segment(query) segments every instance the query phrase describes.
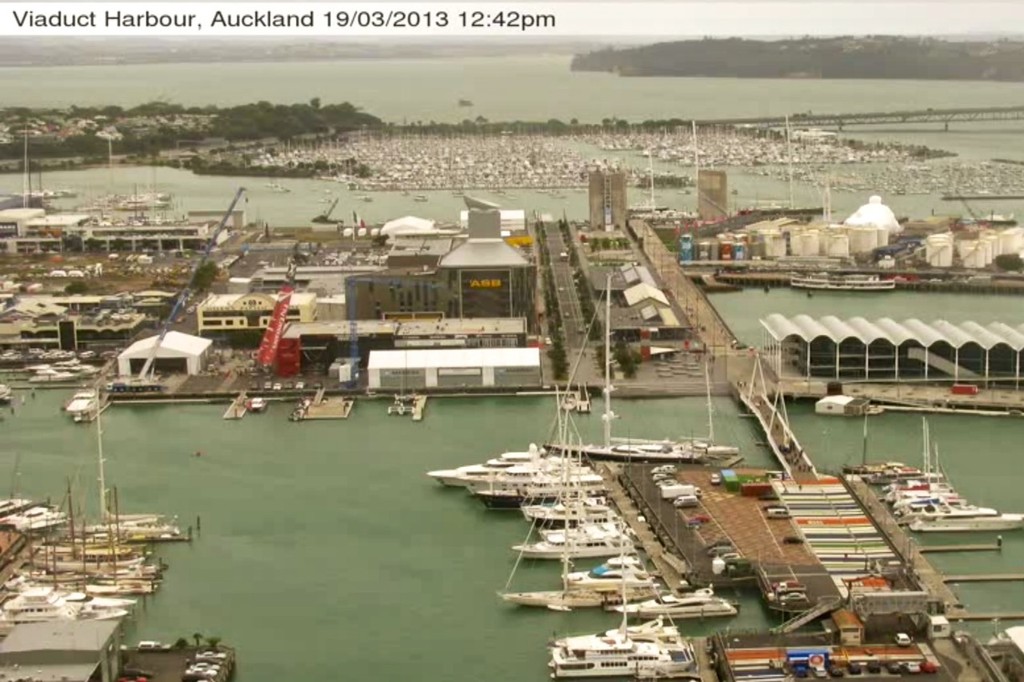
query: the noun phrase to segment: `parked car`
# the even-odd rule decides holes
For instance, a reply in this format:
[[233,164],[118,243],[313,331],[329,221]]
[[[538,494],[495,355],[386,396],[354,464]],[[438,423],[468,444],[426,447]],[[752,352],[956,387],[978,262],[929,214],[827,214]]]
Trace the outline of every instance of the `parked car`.
[[295,383],[295,389],[298,390],[304,390],[305,388],[305,384],[303,381],[299,381]]
[[903,672],[909,674],[919,674],[923,671],[920,663],[915,661],[908,661],[910,662],[905,662],[901,665]]
[[908,634],[900,632],[895,635],[894,640],[896,645],[902,647],[908,647],[912,645],[913,641],[911,637]]
[[279,382],[274,382],[272,386],[272,390],[276,391],[280,391],[283,388],[281,383]]
[[840,678],[845,676],[845,672],[843,668],[838,666],[830,666],[828,670],[829,676],[833,678]]
[[690,508],[699,506],[699,501],[697,497],[692,495],[683,495],[673,499],[673,506],[677,508]]
[[847,666],[847,672],[852,676],[861,675],[863,671],[863,667],[860,663],[855,661],[850,661]]
[[765,516],[769,519],[786,519],[790,518],[790,513],[787,507],[774,505],[772,506],[768,506],[764,508]]
[[803,544],[804,540],[799,536],[794,535],[790,535],[783,538],[783,544]]
[[722,476],[718,473],[712,473],[710,477],[710,483],[713,485],[720,485],[722,482]]
[[886,670],[891,674],[900,675],[903,670],[901,663],[894,661],[889,661],[886,666]]
[[709,557],[716,557],[725,554],[735,553],[734,548],[730,545],[726,545],[722,546],[718,546],[710,547],[706,552]]
[[922,673],[926,673],[933,674],[938,672],[940,667],[937,663],[927,660],[920,663],[920,668]]
[[652,474],[674,474],[678,471],[675,465],[659,465],[661,466],[654,467],[651,471]]
[[865,667],[868,673],[875,674],[881,673],[883,667],[881,662],[873,659],[866,662]]

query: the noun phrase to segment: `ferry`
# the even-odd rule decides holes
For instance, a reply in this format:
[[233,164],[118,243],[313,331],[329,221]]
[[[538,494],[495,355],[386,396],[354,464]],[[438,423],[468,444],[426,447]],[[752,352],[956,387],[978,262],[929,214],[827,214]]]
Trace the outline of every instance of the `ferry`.
[[840,275],[824,273],[812,275],[792,275],[790,279],[790,286],[796,289],[846,291],[863,291],[867,292],[882,291],[891,291],[895,289],[896,281],[891,279],[883,279],[874,275]]

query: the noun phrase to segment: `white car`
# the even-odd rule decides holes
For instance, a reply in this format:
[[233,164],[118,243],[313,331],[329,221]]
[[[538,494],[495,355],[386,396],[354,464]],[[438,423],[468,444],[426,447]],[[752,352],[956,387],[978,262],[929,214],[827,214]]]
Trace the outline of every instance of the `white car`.
[[305,388],[305,383],[301,381],[297,382],[296,381],[295,388],[297,390],[304,390]]
[[911,637],[907,634],[902,632],[896,634],[894,640],[897,646],[904,647],[908,647],[912,645],[913,641]]
[[710,483],[713,485],[720,485],[722,482],[722,476],[718,473],[712,473],[710,477]]
[[272,390],[276,391],[280,391],[283,388],[281,382],[273,383]]

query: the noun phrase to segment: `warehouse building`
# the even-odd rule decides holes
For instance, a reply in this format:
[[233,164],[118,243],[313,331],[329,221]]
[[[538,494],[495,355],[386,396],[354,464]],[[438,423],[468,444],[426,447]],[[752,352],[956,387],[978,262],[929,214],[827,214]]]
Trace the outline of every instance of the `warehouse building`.
[[832,315],[816,319],[805,315],[790,317],[774,314],[760,320],[764,329],[763,350],[775,372],[783,376],[796,374],[808,378],[843,380],[898,381],[909,380],[965,382],[1020,387],[1024,362],[1024,325],[1012,326],[997,322],[984,326],[970,321],[958,324],[939,319],[929,324],[915,318],[899,322],[886,317],[872,321],[859,317],[842,320]]
[[22,623],[15,626],[0,645],[0,677],[7,680],[31,680],[35,682],[112,682],[120,678],[120,645],[122,638],[120,620],[82,620]]
[[[212,345],[211,340],[174,331],[169,331],[159,346],[154,363],[154,372],[161,374],[181,374],[196,375],[201,373],[206,366]],[[118,355],[118,375],[124,377],[138,374],[152,355],[159,336],[152,336],[136,342]]]
[[410,350],[371,351],[368,367],[369,389],[410,391],[437,388],[516,388],[537,387],[541,385],[540,350],[536,348],[489,348],[485,349]]
[[[257,336],[263,333],[268,326],[279,298],[279,294],[252,293],[248,294],[229,294],[209,295],[197,308],[197,326],[199,335],[229,339],[234,335],[239,335],[249,331],[249,336]],[[317,303],[317,294],[309,292],[293,292],[291,296],[286,319],[290,321],[303,322],[311,322],[316,319]]]

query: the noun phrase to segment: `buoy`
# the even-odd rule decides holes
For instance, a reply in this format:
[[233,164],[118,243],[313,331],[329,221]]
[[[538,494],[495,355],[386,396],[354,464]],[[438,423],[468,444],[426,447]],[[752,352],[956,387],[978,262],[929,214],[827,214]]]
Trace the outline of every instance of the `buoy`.
[[201,450],[197,450],[194,454],[195,457],[199,457],[202,455],[202,451]]

